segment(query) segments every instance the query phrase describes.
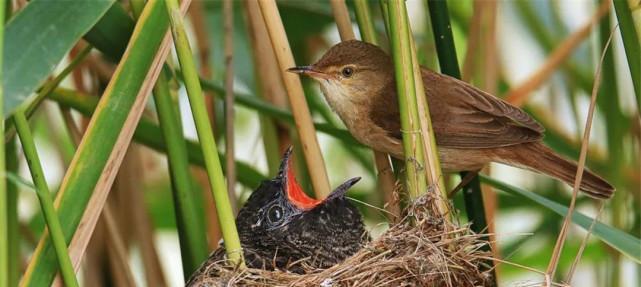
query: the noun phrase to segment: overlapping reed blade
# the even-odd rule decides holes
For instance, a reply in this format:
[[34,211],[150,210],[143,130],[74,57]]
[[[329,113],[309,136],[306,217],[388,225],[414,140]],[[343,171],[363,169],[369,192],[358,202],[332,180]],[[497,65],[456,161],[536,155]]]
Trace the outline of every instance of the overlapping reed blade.
[[44,173],[27,120],[24,113],[24,108],[20,107],[15,113],[13,119],[16,129],[21,141],[23,149],[32,177],[33,181],[36,186],[36,191],[47,226],[48,233],[51,237],[62,276],[67,286],[79,286],[73,267],[70,260],[64,235],[61,226],[60,221],[56,213],[48,186],[45,180]]
[[427,191],[427,185],[426,176],[422,169],[426,167],[424,159],[424,145],[420,127],[421,123],[419,117],[417,103],[417,96],[415,86],[415,76],[420,77],[419,75],[415,75],[412,62],[410,34],[410,29],[408,24],[406,7],[404,1],[398,0],[388,1],[388,6],[391,46],[393,55],[401,121],[406,173],[406,181],[407,191],[411,199],[414,199]]
[[[384,195],[385,207],[389,212],[390,220],[395,221],[400,215],[399,201],[395,199],[394,190],[395,192],[395,180],[390,162],[389,155],[375,151],[374,154],[378,180],[378,190]],[[352,28],[351,20],[344,0],[332,0],[331,3],[334,16],[342,41],[350,40],[355,38]],[[364,41],[377,45],[377,41],[370,15],[368,4],[365,0],[358,0],[353,3],[355,3],[358,25],[361,32],[361,36]]]
[[[78,233],[78,248],[69,248],[76,263],[81,258],[100,211],[104,203],[127,146],[132,136],[152,85],[157,76],[168,50],[164,49],[157,54],[149,52],[160,49],[163,37],[167,32],[167,23],[166,10],[162,1],[149,1],[146,6],[136,27],[124,56],[100,101],[100,105],[91,121],[83,139],[62,182],[56,201],[59,217],[64,224],[62,229],[67,241],[74,233]],[[48,236],[44,236],[40,241],[21,284],[23,286],[40,286],[49,285],[55,274],[55,256]],[[83,225],[81,230],[76,230],[91,196],[96,204],[86,214],[91,224]],[[136,98],[130,95],[137,94]]]
[[[5,287],[9,286],[10,275],[9,258],[9,236],[0,236],[0,287]],[[5,178],[0,178],[0,234],[8,234],[9,229],[8,226],[8,197],[7,184]],[[4,119],[4,101],[2,69],[3,65],[2,59],[4,42],[4,19],[6,6],[4,2],[0,4],[0,20],[0,119]],[[0,139],[0,174],[6,174],[5,155],[5,141]],[[5,128],[4,125],[4,120],[0,124],[0,135],[4,135]]]
[[586,120],[576,175],[571,200],[560,232],[555,245],[554,250],[547,268],[546,273],[549,278],[554,278],[559,259],[563,248],[576,203],[576,198],[578,194],[586,162],[588,145],[590,138],[592,124],[601,77],[602,66],[609,46],[613,37],[614,33],[611,32],[601,55],[599,63],[596,70],[595,81],[591,95],[590,104]]
[[[153,95],[158,117],[164,140],[167,146],[167,156],[172,186],[172,192],[181,253],[183,274],[186,278],[197,268],[206,257],[208,253],[206,237],[202,229],[202,220],[197,213],[197,196],[192,185],[187,157],[186,145],[183,136],[182,126],[180,120],[180,111],[176,108],[177,104],[172,97],[169,82],[170,77],[167,72],[161,72],[153,88]],[[138,19],[145,3],[140,0],[136,0],[131,3],[143,2],[132,7],[134,16]]]
[[198,136],[203,153],[216,206],[227,256],[234,263],[244,268],[244,261],[238,233],[236,227],[234,214],[230,202],[213,134],[205,106],[205,101],[194,61],[177,0],[170,0],[166,2],[174,43],[183,74],[183,79],[187,92]]
[[289,68],[295,66],[293,56],[275,0],[258,1],[263,15],[263,16],[281,72],[282,78],[283,79],[301,143],[316,198],[325,198],[331,191],[323,157],[316,137],[316,133],[299,77],[286,71]]

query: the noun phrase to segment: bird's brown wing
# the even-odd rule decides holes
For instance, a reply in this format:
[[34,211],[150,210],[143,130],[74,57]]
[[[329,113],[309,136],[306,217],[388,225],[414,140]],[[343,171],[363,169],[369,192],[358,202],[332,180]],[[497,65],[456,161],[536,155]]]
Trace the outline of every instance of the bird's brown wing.
[[[539,141],[543,136],[544,128],[524,111],[502,100],[480,90],[464,82],[448,76],[435,73],[426,69],[422,69],[423,78],[429,106],[431,119],[435,133],[437,144],[442,147],[463,149],[500,147],[513,145],[521,143]],[[372,107],[375,111],[371,114],[376,116],[371,117],[372,121],[380,127],[386,130],[394,138],[401,139],[402,136],[397,103],[391,101],[395,97],[383,97],[387,99],[378,102]],[[395,87],[390,87],[389,93],[395,94]]]
[[514,145],[526,142],[532,142],[540,140],[543,136],[544,128],[524,111],[500,99],[482,91],[464,82],[448,76],[435,73],[424,69],[422,72],[432,120],[438,144],[445,147],[456,148],[489,148]]

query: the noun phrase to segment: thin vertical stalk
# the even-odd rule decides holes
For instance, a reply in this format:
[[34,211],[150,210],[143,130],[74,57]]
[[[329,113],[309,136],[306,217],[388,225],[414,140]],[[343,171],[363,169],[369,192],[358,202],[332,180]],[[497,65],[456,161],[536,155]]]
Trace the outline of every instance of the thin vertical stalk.
[[356,18],[362,39],[367,42],[378,45],[375,28],[374,27],[370,11],[368,0],[355,0],[353,1],[355,9]]
[[[214,75],[214,71],[210,62],[211,51],[205,11],[204,5],[206,1],[194,1],[191,5],[189,10],[190,18],[194,33],[196,46],[198,51],[198,57],[201,76],[206,79],[213,79]],[[210,250],[218,248],[218,243],[221,237],[220,227],[217,221],[216,209],[207,177],[207,173],[204,169],[196,167],[192,167],[191,172],[197,183],[201,188],[201,196],[204,204],[208,242]],[[215,92],[209,91],[205,91],[205,103],[213,131],[215,136],[219,136],[220,129],[216,129],[216,104],[217,104]]]
[[[261,91],[257,94],[268,102],[282,108],[286,107],[286,100],[283,96],[286,94],[275,57],[263,19],[258,2],[253,0],[248,0],[244,2],[244,7],[248,23],[247,27],[250,35],[254,65],[254,77],[257,84],[256,90]],[[280,161],[280,157],[282,153],[290,144],[289,134],[287,130],[279,127],[276,121],[260,113],[261,125],[264,147],[268,165],[268,170],[270,175],[277,174]]]
[[[460,79],[461,77],[449,17],[446,1],[428,0],[428,6],[440,67],[442,73]],[[487,233],[487,223],[486,219],[482,193],[478,176],[474,176],[468,184],[463,187],[463,193],[466,211],[468,219],[471,223],[471,229],[478,234],[482,234]],[[461,179],[466,178],[467,172],[460,172]],[[481,247],[486,250],[491,249],[490,243]],[[492,285],[496,285],[496,276],[493,275]],[[489,241],[489,237],[484,237],[486,241]]]
[[229,199],[213,133],[210,124],[198,75],[187,36],[177,0],[168,0],[166,3],[176,50],[183,74],[183,79],[187,92],[206,166],[212,191],[218,212],[218,216],[228,258],[234,263],[244,267],[244,262],[239,238],[235,223],[234,214]]
[[223,7],[224,31],[225,76],[225,136],[226,172],[228,192],[233,209],[236,207],[235,193],[236,179],[236,174],[234,156],[234,81],[233,58],[233,4],[232,0],[223,0]]
[[621,34],[631,76],[637,103],[637,110],[641,112],[641,37],[637,37],[641,31],[636,31],[637,29],[641,29],[641,27],[635,27],[634,20],[632,16],[632,11],[627,0],[613,0],[614,6],[621,31]]
[[[452,215],[449,210],[448,197],[443,178],[438,155],[438,151],[431,121],[421,70],[416,53],[416,48],[412,35],[410,41],[412,61],[412,67],[415,75],[414,80],[417,99],[417,105],[421,131],[423,136],[424,158],[426,166],[425,170],[428,184],[434,187],[436,193],[440,195],[437,199],[437,207],[440,215],[444,217]],[[410,25],[410,35],[412,34]]]
[[[166,71],[161,71],[153,89],[153,96],[164,141],[167,146],[167,157],[172,186],[172,196],[174,201],[176,222],[178,231],[181,254],[183,274],[186,279],[193,273],[207,256],[208,252],[206,237],[202,229],[202,220],[197,214],[196,194],[192,186],[187,157],[187,152],[182,130],[179,111],[176,107],[177,103],[172,98],[169,83],[170,78]],[[144,8],[144,3],[133,5],[134,17],[138,18],[142,10],[137,10]],[[133,0],[132,4],[142,2],[142,0]]]
[[303,90],[303,87],[298,76],[285,71],[294,66],[294,57],[285,32],[285,28],[281,19],[275,0],[258,1],[258,2],[263,13],[263,17],[281,73],[285,86],[296,125],[296,129],[302,148],[316,198],[324,198],[330,193],[329,180],[325,166],[325,161],[322,155],[309,109]]
[[114,285],[132,287],[136,286],[133,274],[129,263],[126,244],[123,236],[124,234],[118,227],[117,221],[113,212],[111,204],[106,204],[103,209],[102,218],[105,228],[106,245],[108,252],[108,254],[112,268],[112,274],[116,275],[113,276],[116,282]]
[[33,136],[30,130],[24,113],[24,109],[20,108],[14,115],[14,123],[22,144],[23,149],[34,183],[36,187],[36,191],[47,226],[50,235],[56,252],[61,273],[64,281],[67,286],[79,286],[69,256],[64,235],[60,223],[53,205],[53,201],[48,187],[44,177],[44,173],[35,145]]
[[345,41],[355,39],[355,35],[353,31],[350,16],[346,6],[345,0],[330,0],[330,2],[334,19],[338,27],[339,34],[342,41]]
[[[383,194],[386,209],[390,212],[390,220],[393,221],[399,218],[400,214],[400,207],[394,195],[395,185],[395,179],[393,174],[393,170],[390,164],[389,155],[380,152],[374,151],[374,156],[376,168],[379,191]],[[356,0],[354,3],[356,8],[356,12],[358,25],[361,32],[361,36],[364,41],[377,45],[377,41],[369,10],[368,3],[364,0]],[[353,39],[354,35],[351,22],[347,8],[344,1],[339,1],[335,4],[333,3],[332,7],[338,28],[340,32],[342,41]],[[342,15],[347,16],[346,20],[340,21],[337,19]],[[351,36],[353,38],[348,38],[351,34],[345,30],[352,31]]]
[[[0,287],[8,287],[10,278],[9,270],[9,248],[8,223],[8,195],[6,179],[5,150],[5,141],[0,139],[0,175],[3,175],[0,179]],[[3,72],[2,74],[3,66],[2,60],[4,41],[4,20],[6,4],[5,1],[0,1],[0,119],[4,119],[4,93]],[[0,133],[4,138],[5,131],[4,120],[0,120]]]
[[[9,270],[8,279],[8,286],[18,286],[20,275],[21,264],[20,249],[19,223],[18,212],[18,188],[16,184],[10,181],[5,177],[2,180],[7,182],[7,218],[8,222],[7,226],[8,244],[9,248],[8,255],[8,266]],[[16,140],[14,136],[5,144],[6,154],[6,173],[18,173],[18,158],[16,146]]]
[[[622,172],[621,167],[625,165],[624,141],[622,141],[626,132],[622,124],[627,121],[625,115],[621,109],[620,100],[620,90],[617,85],[617,80],[620,76],[615,61],[615,53],[614,49],[608,50],[609,35],[613,33],[612,30],[610,14],[606,14],[599,25],[600,43],[599,47],[603,50],[604,56],[602,60],[602,81],[600,82],[599,93],[601,96],[597,98],[597,102],[604,116],[609,167],[606,172],[605,176],[612,182],[614,186],[619,186],[622,178],[621,174]],[[616,252],[611,255],[610,259],[612,264],[607,269],[611,271],[610,286],[620,286],[621,281],[622,264],[620,254]],[[619,190],[613,196],[610,201],[610,208],[614,211],[622,210],[626,209],[626,194],[625,190]],[[613,226],[617,228],[625,228],[626,217],[620,212],[612,212],[611,221]],[[614,29],[621,29],[622,34],[624,32],[623,27],[619,25]],[[603,4],[610,4],[611,1],[603,1]]]
[[307,103],[305,99],[301,82],[299,77],[285,71],[295,65],[293,56],[275,0],[264,0],[259,2],[263,16],[281,72],[296,125],[299,138],[302,144],[303,152],[310,176],[314,192],[317,198],[324,198],[329,194],[330,190],[329,182],[325,165],[318,142],[315,129]]
[[416,198],[427,190],[427,184],[425,174],[421,169],[425,168],[423,143],[423,139],[420,135],[420,122],[417,104],[417,97],[416,93],[411,51],[410,31],[407,19],[407,13],[404,1],[400,0],[393,0],[388,3],[389,20],[391,45],[394,62],[401,121],[406,172],[406,180],[407,190],[410,198]]
[[171,178],[176,220],[179,238],[183,269],[183,274],[187,277],[193,273],[207,256],[207,243],[203,228],[202,220],[197,213],[197,194],[193,188],[189,170],[189,165],[187,157],[187,148],[182,133],[179,111],[175,108],[177,104],[172,98],[169,85],[169,79],[164,71],[158,77],[153,94],[159,122],[164,140],[167,146],[167,156]]
[[[591,95],[591,99],[584,130],[579,158],[577,165],[578,166],[573,187],[572,197],[559,235],[556,242],[553,253],[547,268],[546,273],[549,278],[553,278],[558,264],[559,259],[565,243],[565,241],[574,210],[579,189],[585,167],[587,152],[596,102],[601,78],[601,73],[605,58],[614,33],[612,30],[605,44],[596,70],[595,81]],[[614,280],[618,282],[618,274],[616,274],[617,279]]]

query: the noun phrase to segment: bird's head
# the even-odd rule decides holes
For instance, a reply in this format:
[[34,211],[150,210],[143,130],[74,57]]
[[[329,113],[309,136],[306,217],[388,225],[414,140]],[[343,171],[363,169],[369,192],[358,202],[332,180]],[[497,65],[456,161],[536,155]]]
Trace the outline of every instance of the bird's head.
[[[313,199],[305,194],[295,178],[291,162],[291,146],[285,154],[278,174],[274,179],[265,181],[252,194],[239,212],[236,222],[243,247],[261,255],[265,258],[272,258],[277,257],[277,267],[283,267],[286,263],[314,255],[319,250],[330,249],[330,244],[360,244],[364,230],[360,214],[356,208],[351,205],[345,195],[348,189],[361,179],[353,178],[340,185],[326,199]],[[351,242],[336,242],[336,233],[352,232],[359,235],[349,239]]]
[[379,47],[368,43],[356,40],[352,40],[339,43],[330,48],[316,63],[306,66],[293,67],[287,70],[291,72],[306,75],[319,82],[324,95],[332,107],[337,111],[341,109],[340,105],[349,102],[357,104],[370,101],[372,96],[380,92],[385,86],[394,81],[394,67],[391,58]]

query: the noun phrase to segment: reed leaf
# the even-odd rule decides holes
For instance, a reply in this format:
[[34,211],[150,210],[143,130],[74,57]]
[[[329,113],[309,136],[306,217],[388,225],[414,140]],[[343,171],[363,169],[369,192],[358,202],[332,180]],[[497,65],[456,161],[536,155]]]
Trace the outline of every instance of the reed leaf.
[[[149,1],[140,20],[137,25],[124,57],[105,92],[87,130],[61,185],[56,204],[59,213],[60,221],[66,224],[62,226],[65,239],[69,241],[74,233],[81,218],[93,191],[100,179],[114,147],[119,138],[130,110],[137,98],[131,95],[137,95],[145,80],[155,56],[155,52],[159,47],[167,29],[167,18],[163,1]],[[55,259],[49,236],[45,236],[40,241],[22,282],[22,286],[42,286],[50,284],[55,274],[55,267],[52,263]]]
[[5,47],[2,55],[3,59],[4,81],[3,92],[7,96],[4,100],[5,119],[39,87],[73,46],[103,15],[114,4],[115,0],[97,1],[61,1],[33,0],[22,11],[10,20],[5,28]]
[[632,11],[627,0],[613,0],[614,6],[621,31],[621,34],[631,76],[637,103],[637,110],[641,112],[641,38],[638,37],[641,27],[635,27],[634,20],[632,16]]
[[[597,221],[593,231],[594,237],[599,239],[611,247],[617,250],[635,262],[641,263],[641,239],[635,237],[621,230],[606,224]],[[548,199],[533,192],[522,189],[483,175],[480,175],[481,182],[514,195],[526,198],[552,211],[560,216],[566,216],[568,207]],[[587,216],[575,210],[572,215],[572,221],[584,229],[588,230],[594,219]]]

